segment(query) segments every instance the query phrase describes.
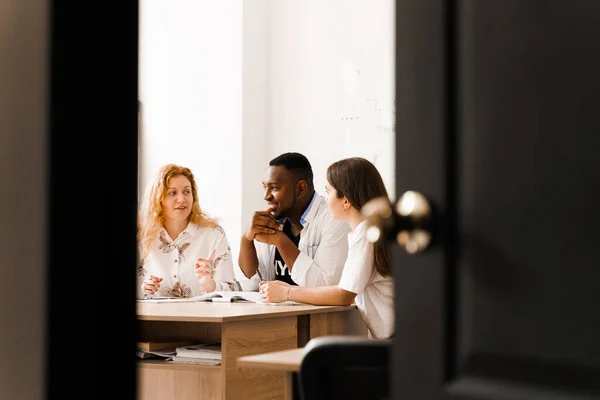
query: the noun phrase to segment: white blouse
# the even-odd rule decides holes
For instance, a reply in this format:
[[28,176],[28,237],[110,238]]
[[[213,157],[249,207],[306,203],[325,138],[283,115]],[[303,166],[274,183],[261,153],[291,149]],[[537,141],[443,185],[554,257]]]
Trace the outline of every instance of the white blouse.
[[239,290],[239,286],[235,278],[233,267],[231,249],[225,233],[221,227],[201,227],[190,222],[187,227],[175,240],[171,239],[164,228],[160,231],[158,236],[154,241],[146,258],[141,260],[138,270],[138,298],[144,298],[148,296],[142,291],[142,284],[146,277],[153,275],[163,279],[155,296],[190,297],[200,295],[204,293],[195,273],[195,264],[198,257],[208,258],[213,249],[216,250],[214,260],[216,267],[213,278],[216,282],[216,290],[224,291]]
[[367,226],[365,220],[348,234],[349,252],[338,287],[356,294],[355,302],[369,330],[371,337],[382,339],[389,338],[394,331],[394,284],[391,276],[384,277],[378,273],[374,266],[374,250],[372,244],[366,238],[366,232]]

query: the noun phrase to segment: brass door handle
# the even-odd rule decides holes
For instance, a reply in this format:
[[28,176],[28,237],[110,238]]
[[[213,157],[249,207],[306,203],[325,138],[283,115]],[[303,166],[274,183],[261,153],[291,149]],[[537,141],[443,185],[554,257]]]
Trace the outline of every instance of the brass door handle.
[[431,205],[424,195],[416,191],[406,191],[393,206],[387,198],[381,197],[370,200],[362,207],[361,212],[366,217],[367,229],[367,239],[372,242],[390,239],[394,239],[408,254],[414,254],[424,251],[431,242],[433,230],[433,215]]

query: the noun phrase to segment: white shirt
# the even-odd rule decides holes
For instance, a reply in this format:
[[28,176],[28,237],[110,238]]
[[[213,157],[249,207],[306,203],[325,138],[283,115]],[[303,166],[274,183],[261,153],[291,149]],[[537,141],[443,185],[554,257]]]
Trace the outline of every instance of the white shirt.
[[216,282],[216,290],[240,290],[234,274],[230,245],[222,228],[218,227],[201,227],[190,222],[185,230],[173,241],[163,227],[158,236],[154,241],[146,259],[141,261],[138,271],[138,298],[146,297],[141,288],[142,283],[147,276],[152,275],[163,279],[155,296],[165,296],[188,297],[200,295],[204,293],[195,274],[195,264],[198,257],[207,258],[214,248],[216,250],[214,260],[217,265],[213,277]]
[[366,232],[367,226],[365,220],[353,231],[348,234],[349,251],[347,260],[338,286],[347,291],[358,294],[355,299],[357,307],[367,326],[372,337],[380,339],[388,338],[394,332],[394,288],[392,276],[383,277],[374,267],[374,252],[373,245],[366,238]]
[[[327,204],[326,198],[319,195],[315,192],[311,201],[300,220],[303,227],[300,233],[300,238],[298,246],[300,253],[294,263],[291,273],[292,280],[300,286],[310,286],[308,287],[335,285],[339,282],[348,252],[347,235],[350,229],[345,221],[334,220]],[[252,278],[240,280],[245,290],[257,290],[261,280],[270,281],[275,279],[275,256],[276,246],[259,242],[255,239],[254,244],[257,252],[258,264],[257,272]]]

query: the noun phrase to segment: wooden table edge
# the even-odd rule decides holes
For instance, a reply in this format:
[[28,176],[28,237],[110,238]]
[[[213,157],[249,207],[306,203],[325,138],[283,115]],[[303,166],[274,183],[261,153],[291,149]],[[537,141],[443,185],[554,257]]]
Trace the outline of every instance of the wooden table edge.
[[239,357],[237,360],[237,368],[250,368],[265,369],[273,371],[298,372],[304,355],[304,348],[293,349],[271,352]]

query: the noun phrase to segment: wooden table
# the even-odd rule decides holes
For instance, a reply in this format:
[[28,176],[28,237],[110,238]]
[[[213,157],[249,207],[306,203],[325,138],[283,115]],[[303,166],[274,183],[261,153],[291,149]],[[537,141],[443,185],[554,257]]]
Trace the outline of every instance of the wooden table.
[[271,371],[285,371],[284,400],[291,400],[295,398],[294,393],[294,382],[304,356],[304,348],[295,348],[297,349],[286,350],[261,354],[239,357],[237,363],[238,367],[242,368],[261,369]]
[[203,302],[181,303],[145,303],[137,302],[137,314],[140,328],[138,341],[193,340],[199,342],[211,342],[220,341],[222,345],[222,364],[218,366],[168,363],[161,360],[144,360],[138,362],[138,391],[140,400],[238,399],[243,400],[284,399],[286,386],[284,371],[269,371],[253,369],[240,369],[237,364],[238,358],[250,355],[300,348],[312,338],[327,335],[367,335],[367,329],[355,306],[322,306],[300,305],[284,306],[262,305],[251,303],[221,303]]

